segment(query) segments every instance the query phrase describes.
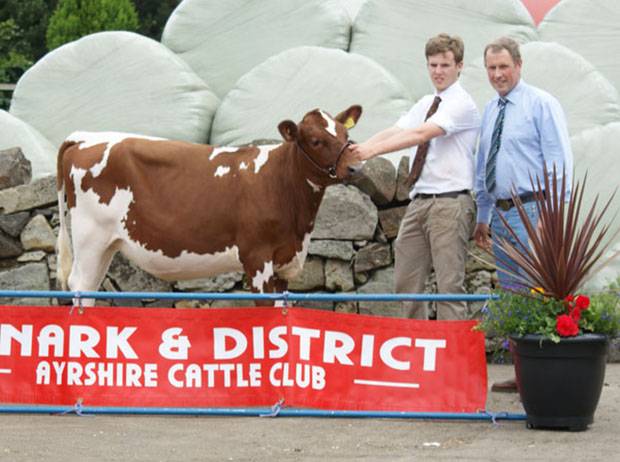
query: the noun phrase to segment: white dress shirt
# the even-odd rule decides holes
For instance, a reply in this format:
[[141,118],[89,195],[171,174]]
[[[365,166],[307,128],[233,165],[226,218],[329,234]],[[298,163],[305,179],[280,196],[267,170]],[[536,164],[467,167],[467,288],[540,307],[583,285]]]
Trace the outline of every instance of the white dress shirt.
[[[416,193],[436,194],[464,190],[472,190],[474,181],[474,157],[478,132],[480,125],[480,115],[472,98],[457,81],[442,92],[424,96],[404,115],[397,121],[396,126],[404,129],[417,127],[423,123],[427,112],[436,96],[442,98],[436,113],[427,120],[437,125],[445,131],[445,135],[431,139],[426,160],[419,179],[410,193],[412,199]],[[411,167],[417,151],[417,145],[409,149]]]

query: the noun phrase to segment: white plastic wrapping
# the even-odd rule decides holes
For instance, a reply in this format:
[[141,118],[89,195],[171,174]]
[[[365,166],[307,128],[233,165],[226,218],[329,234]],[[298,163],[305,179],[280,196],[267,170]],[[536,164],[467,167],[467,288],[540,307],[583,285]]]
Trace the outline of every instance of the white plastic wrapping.
[[23,75],[14,91],[10,112],[36,128],[57,147],[67,135],[76,130],[95,131],[119,131],[200,142],[206,141],[218,100],[203,81],[180,59],[160,43],[137,34],[126,32],[103,32],[84,37],[50,52]]
[[346,50],[349,45],[350,19],[340,0],[208,0],[184,0],[173,13],[166,24],[162,37],[162,42],[186,61],[214,90],[218,96],[223,97],[235,84],[240,77],[268,58],[290,48],[307,45],[328,47]]
[[16,147],[20,147],[24,155],[31,163],[32,173],[32,180],[55,173],[56,169],[56,150],[48,140],[35,129],[24,122],[5,111],[0,110],[0,150]]
[[382,0],[369,0],[361,6],[355,20],[350,50],[369,57],[382,65],[396,77],[401,80],[410,93],[410,99],[415,100],[432,91],[432,86],[428,76],[424,47],[429,38],[443,32],[453,35],[459,35],[465,42],[465,64],[480,57],[487,43],[503,35],[508,35],[520,42],[525,42],[537,39],[537,32],[530,16],[520,0],[453,0],[429,1],[393,0],[389,2]]
[[620,89],[620,60],[618,60],[617,51],[620,47],[620,2],[609,0],[561,0],[546,16],[539,26],[540,39],[545,41],[556,42],[565,46],[580,54],[586,59],[614,85],[616,89]]
[[354,21],[361,7],[367,0],[340,0],[340,2],[343,6],[346,11],[352,23]]
[[[597,195],[600,195],[597,210],[602,211],[602,207],[618,187],[618,176],[616,164],[620,156],[617,146],[617,141],[620,137],[620,122],[615,122],[584,131],[570,138],[575,158],[575,179],[581,181],[587,171],[587,179],[584,197],[584,204],[591,205]],[[589,284],[595,288],[601,288],[613,281],[620,275],[620,258],[615,258],[610,264],[594,274]],[[616,192],[616,196],[610,208],[602,220],[603,224],[612,223],[607,241],[611,239],[612,235],[620,226],[620,198]],[[620,235],[612,241],[606,255],[600,261],[604,261],[615,252],[620,251]]]
[[299,47],[282,53],[268,60],[245,75],[224,99],[214,119],[211,142],[222,145],[246,143],[256,139],[281,139],[276,126],[283,120],[290,119],[298,123],[305,113],[315,108],[321,108],[334,116],[354,103],[362,105],[363,114],[358,124],[351,132],[351,137],[358,141],[364,141],[378,131],[393,125],[402,113],[406,112],[412,104],[406,98],[403,86],[380,66],[365,57],[337,50],[315,47]]

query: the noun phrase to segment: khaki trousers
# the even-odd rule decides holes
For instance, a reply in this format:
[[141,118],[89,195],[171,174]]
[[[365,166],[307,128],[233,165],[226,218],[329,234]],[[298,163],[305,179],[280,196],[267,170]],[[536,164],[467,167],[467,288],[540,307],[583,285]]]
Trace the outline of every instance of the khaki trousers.
[[[475,221],[475,209],[472,197],[468,194],[462,194],[454,198],[444,197],[423,199],[419,198],[411,201],[403,218],[395,244],[395,289],[397,293],[422,293],[432,267],[435,271],[439,293],[464,293],[465,265],[468,242],[472,234]],[[437,320],[458,320],[467,318],[467,302],[437,302]],[[410,318],[428,320],[428,302],[404,302]]]

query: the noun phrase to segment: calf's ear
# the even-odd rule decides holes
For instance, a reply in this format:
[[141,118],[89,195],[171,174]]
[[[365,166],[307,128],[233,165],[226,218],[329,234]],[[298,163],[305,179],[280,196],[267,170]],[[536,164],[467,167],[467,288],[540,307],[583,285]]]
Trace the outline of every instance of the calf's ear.
[[296,140],[298,135],[297,125],[291,120],[285,120],[278,125],[278,129],[284,140],[291,142]]
[[347,109],[336,116],[336,120],[345,126],[346,129],[350,129],[354,127],[359,119],[362,113],[362,107],[359,105],[353,105]]

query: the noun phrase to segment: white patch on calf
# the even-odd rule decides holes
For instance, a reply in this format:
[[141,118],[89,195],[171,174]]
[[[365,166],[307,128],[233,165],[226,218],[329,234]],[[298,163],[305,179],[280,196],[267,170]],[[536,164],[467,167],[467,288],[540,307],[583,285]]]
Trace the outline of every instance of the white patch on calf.
[[327,124],[326,131],[335,137],[337,136],[336,129],[336,125],[334,120],[326,113],[321,110],[319,111],[322,117],[326,120]]
[[221,177],[225,175],[231,171],[230,167],[226,166],[219,166],[216,170],[215,174],[213,175],[216,177],[220,176]]
[[254,174],[258,173],[261,168],[268,160],[269,153],[278,145],[266,145],[262,146],[258,146],[259,152],[258,156],[254,160],[255,165]]
[[[73,166],[70,173],[74,186],[76,205],[69,210],[72,227],[71,232],[74,257],[69,283],[71,289],[80,291],[97,290],[105,274],[110,257],[118,238],[118,228],[129,207],[133,200],[133,194],[130,189],[117,189],[108,204],[100,202],[100,196],[91,188],[86,191],[82,191],[81,182],[88,171]],[[85,306],[92,306],[95,301],[91,299],[84,299]]]
[[239,170],[247,170],[248,168],[248,164],[244,163],[246,162],[241,162],[239,166]]
[[81,142],[78,149],[86,149],[99,144],[107,144],[100,162],[91,167],[90,171],[93,177],[99,176],[107,164],[111,149],[117,144],[128,138],[135,138],[152,140],[157,141],[166,140],[162,138],[119,132],[75,132],[67,137],[67,141]]
[[264,267],[263,271],[258,270],[255,277],[252,278],[252,285],[258,292],[263,293],[264,291],[264,286],[274,274],[273,266],[273,262],[269,261],[264,263]]
[[306,179],[307,182],[315,193],[317,193],[321,191],[321,186],[317,185],[310,180],[308,179]]
[[232,152],[236,152],[240,149],[236,147],[217,147],[219,148],[215,148],[209,157],[209,160],[212,160],[217,156],[222,153]]
[[[133,200],[133,194],[130,189],[117,189],[108,204],[100,203],[100,196],[91,188],[84,192],[81,186],[82,180],[86,174],[86,170],[72,166],[70,175],[73,180],[76,199],[75,207],[70,210],[73,236],[83,237],[85,242],[92,241],[96,243],[97,238],[104,237],[99,240],[109,245],[113,240],[112,235],[117,233],[118,227],[127,214],[130,205]],[[94,229],[96,235],[90,235]],[[85,231],[90,225],[91,229]]]
[[227,247],[223,251],[210,254],[199,254],[183,250],[179,256],[172,258],[164,255],[161,250],[154,251],[146,249],[142,243],[133,241],[128,237],[125,230],[125,237],[122,242],[120,249],[125,256],[137,264],[141,268],[157,277],[169,281],[184,280],[215,276],[222,273],[243,270],[239,257],[239,248],[235,245]]

